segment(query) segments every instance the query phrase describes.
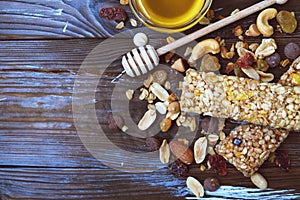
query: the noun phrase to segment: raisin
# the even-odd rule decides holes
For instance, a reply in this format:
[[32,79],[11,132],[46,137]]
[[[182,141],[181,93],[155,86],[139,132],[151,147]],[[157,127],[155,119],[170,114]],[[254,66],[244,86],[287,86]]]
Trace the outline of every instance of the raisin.
[[284,48],[284,53],[287,58],[292,59],[293,59],[297,58],[300,54],[300,49],[299,45],[293,42],[291,42],[287,44]]
[[279,167],[283,170],[285,171],[289,171],[290,166],[291,164],[288,154],[284,152],[278,151],[277,153],[276,151],[275,165]]
[[265,58],[266,62],[268,63],[271,68],[273,68],[279,66],[281,60],[281,56],[277,53],[275,53]]
[[155,151],[159,149],[161,145],[161,143],[159,139],[152,137],[148,137],[145,142],[146,146],[148,149],[148,150],[153,151]]
[[127,15],[124,9],[115,7],[112,7],[108,8],[102,8],[100,11],[100,17],[105,18],[109,20],[114,20],[118,22],[123,21],[125,21],[127,17]]
[[110,113],[108,119],[108,127],[112,130],[120,130],[120,127],[121,129],[124,125],[124,119],[119,115]]
[[223,157],[219,155],[215,154],[216,155],[210,155],[209,158],[209,162],[211,166],[212,169],[221,176],[225,176],[227,173],[227,167],[225,159]]
[[188,171],[189,171],[188,166],[179,160],[175,160],[175,161],[171,163],[168,165],[169,171],[173,174],[178,177],[187,177]]

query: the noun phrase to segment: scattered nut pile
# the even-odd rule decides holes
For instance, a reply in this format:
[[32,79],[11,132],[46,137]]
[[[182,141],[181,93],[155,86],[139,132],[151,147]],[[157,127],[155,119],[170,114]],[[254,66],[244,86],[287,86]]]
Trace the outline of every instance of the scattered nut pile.
[[[198,197],[204,197],[205,191],[216,191],[220,186],[217,176],[225,176],[227,172],[227,163],[232,164],[246,176],[259,188],[264,189],[268,187],[267,180],[257,171],[266,159],[287,172],[290,167],[290,160],[286,153],[278,151],[274,152],[279,145],[288,136],[288,130],[281,130],[248,124],[233,130],[227,135],[222,131],[225,125],[223,120],[212,117],[201,117],[201,135],[192,141],[182,138],[170,141],[153,137],[146,139],[146,146],[151,150],[159,150],[159,158],[162,163],[167,164],[171,173],[179,177],[187,177],[186,183],[188,188]],[[179,57],[174,50],[164,55],[164,62],[169,64],[171,68],[184,74],[190,67],[202,72],[218,72],[221,68],[220,60],[228,62],[225,70],[227,74],[263,82],[274,82],[273,68],[286,67],[300,55],[300,48],[298,44],[292,42],[285,45],[283,51],[278,51],[278,46],[274,38],[271,38],[275,31],[285,34],[292,34],[297,29],[297,21],[293,12],[283,10],[278,12],[275,8],[268,8],[259,13],[255,24],[251,24],[245,31],[241,25],[236,26],[232,31],[233,35],[237,38],[237,42],[227,45],[225,40],[220,37],[206,39],[201,41],[193,47],[187,47],[183,57]],[[126,91],[127,98],[131,100],[134,92],[139,92],[139,100],[148,102],[148,109],[138,123],[138,128],[143,131],[151,127],[157,119],[157,115],[164,115],[164,119],[159,122],[161,132],[166,134],[174,125],[186,127],[195,132],[198,125],[195,117],[188,116],[181,110],[181,106],[177,91],[171,91],[171,84],[166,71],[158,70],[151,73],[144,81],[143,87],[138,91],[130,90]],[[300,86],[300,79],[299,62],[294,62],[290,69],[282,78],[280,84],[290,86]],[[210,177],[204,180],[204,187],[195,177],[189,176],[189,167],[192,163],[198,165],[200,171],[213,170],[217,177]],[[220,19],[224,16],[215,17],[211,9],[200,23],[206,25],[215,19]],[[248,43],[246,39],[259,36],[263,37],[258,42]],[[193,89],[193,96],[199,96],[203,94],[201,90]],[[275,29],[268,22],[275,18],[278,24]],[[169,37],[165,40],[169,43],[174,41],[173,37]],[[194,82],[196,86],[200,88],[205,86]],[[143,46],[145,41],[141,41],[137,46]],[[182,89],[182,83],[178,84],[178,90]],[[245,143],[246,138],[252,138],[252,140]],[[253,152],[253,156],[247,156],[249,152]],[[278,53],[284,51],[284,56]],[[257,132],[261,132],[262,139]],[[237,94],[242,98],[243,94]],[[239,11],[235,10],[232,15]],[[277,135],[272,133],[282,133]]]
[[125,26],[126,21],[130,21],[129,22],[130,26],[133,27],[138,27],[138,23],[136,19],[132,18],[131,18],[128,20],[128,15],[126,13],[125,9],[121,7],[128,6],[129,2],[129,0],[120,0],[120,7],[111,7],[103,8],[101,9],[99,14],[101,18],[106,18],[104,19],[115,21],[119,23],[114,27],[117,29],[123,29]]

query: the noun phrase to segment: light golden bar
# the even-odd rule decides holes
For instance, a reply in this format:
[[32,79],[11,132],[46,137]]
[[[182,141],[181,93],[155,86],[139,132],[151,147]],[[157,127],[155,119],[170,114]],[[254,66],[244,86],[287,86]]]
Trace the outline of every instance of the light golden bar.
[[222,118],[228,118],[240,121],[246,121],[254,124],[276,128],[282,128],[294,130],[300,130],[300,86],[282,86],[281,84],[271,83],[262,83],[258,81],[250,79],[232,76],[221,75],[217,75],[211,72],[208,73],[200,72],[190,69],[186,73],[182,86],[182,91],[180,103],[182,112],[190,112]]

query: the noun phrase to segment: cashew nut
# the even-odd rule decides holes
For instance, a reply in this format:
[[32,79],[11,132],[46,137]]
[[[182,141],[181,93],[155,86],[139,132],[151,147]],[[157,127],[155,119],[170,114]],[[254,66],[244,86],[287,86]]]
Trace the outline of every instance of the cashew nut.
[[274,8],[268,8],[264,10],[258,15],[256,23],[258,29],[261,34],[266,37],[270,37],[274,32],[274,30],[272,26],[271,25],[270,26],[268,21],[276,17],[277,13],[277,10]]
[[247,36],[251,36],[255,37],[260,35],[261,34],[259,30],[258,29],[256,24],[251,24],[248,29],[247,31],[246,29],[245,35]]
[[188,61],[190,65],[191,64],[193,66],[195,65],[195,61],[200,58],[204,55],[208,53],[216,54],[220,52],[220,47],[219,42],[218,42],[214,39],[207,39],[200,42],[196,45],[194,47],[192,51],[192,53]]

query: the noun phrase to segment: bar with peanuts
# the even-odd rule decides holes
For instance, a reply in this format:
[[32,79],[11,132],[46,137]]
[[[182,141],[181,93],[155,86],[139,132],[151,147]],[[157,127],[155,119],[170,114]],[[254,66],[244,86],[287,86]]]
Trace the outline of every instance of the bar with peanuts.
[[236,167],[244,176],[249,177],[256,172],[259,168],[265,161],[269,157],[270,153],[275,151],[289,134],[289,131],[285,129],[273,129],[268,127],[258,126],[251,124],[246,125],[241,125],[232,130],[229,135],[222,141],[216,145],[215,149],[216,153],[222,156],[230,163]]
[[287,72],[282,75],[279,81],[279,83],[283,85],[296,86],[300,86],[300,57],[298,57],[291,65]]
[[228,118],[240,121],[246,121],[254,124],[273,127],[274,128],[282,128],[294,130],[300,130],[300,86],[282,86],[281,84],[271,83],[263,83],[259,81],[240,77],[221,75],[217,75],[211,72],[207,73],[203,72],[198,72],[190,68],[186,73],[182,86],[182,91],[180,103],[182,112],[190,112],[222,118]]

